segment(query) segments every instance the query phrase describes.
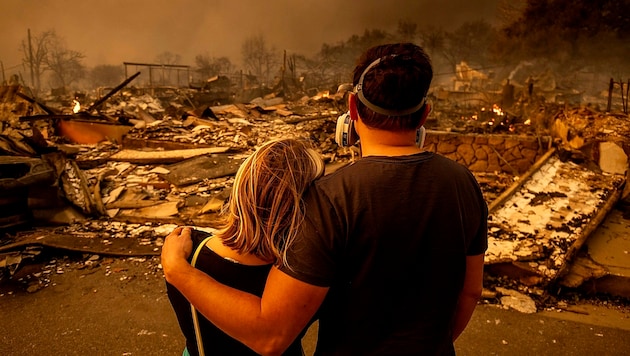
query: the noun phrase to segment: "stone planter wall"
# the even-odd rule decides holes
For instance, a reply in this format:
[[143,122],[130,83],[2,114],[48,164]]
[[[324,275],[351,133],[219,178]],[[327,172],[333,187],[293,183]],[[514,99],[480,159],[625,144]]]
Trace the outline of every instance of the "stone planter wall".
[[511,174],[520,175],[524,173],[541,157],[551,148],[551,137],[542,137],[507,135],[473,134],[462,134],[428,130],[425,142],[425,149],[441,154],[466,166],[473,172],[503,172]]

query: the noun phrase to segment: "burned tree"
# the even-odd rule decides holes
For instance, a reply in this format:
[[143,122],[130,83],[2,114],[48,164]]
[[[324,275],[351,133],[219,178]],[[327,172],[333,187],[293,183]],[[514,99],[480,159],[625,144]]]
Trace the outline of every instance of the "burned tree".
[[203,55],[197,55],[195,58],[196,70],[204,79],[221,74],[227,74],[233,72],[233,66],[229,58],[225,57],[221,57],[217,58],[205,54]]
[[564,69],[567,74],[586,67],[593,67],[609,73],[627,67],[627,59],[630,51],[627,45],[630,34],[630,23],[627,15],[630,11],[630,2],[617,0],[585,1],[551,0],[543,1],[528,0],[521,14],[503,27],[494,48],[495,53],[501,57],[512,61],[544,58],[558,63],[558,69]]
[[269,48],[263,36],[261,35],[256,35],[246,39],[242,46],[242,53],[244,66],[250,73],[256,75],[263,83],[269,83],[272,74],[273,68],[278,66],[278,62],[276,50],[273,48]]
[[22,62],[30,68],[31,85],[36,93],[41,89],[41,77],[47,68],[45,63],[48,53],[50,42],[57,36],[53,30],[46,31],[32,36],[29,28],[27,39],[22,41],[22,46],[21,50],[23,54]]
[[447,33],[445,37],[445,45],[443,48],[442,54],[446,60],[450,63],[453,68],[462,61],[478,65],[484,65],[488,62],[487,53],[495,37],[495,30],[489,23],[483,20],[468,22],[463,24],[452,33]]
[[178,64],[181,60],[181,56],[172,52],[168,51],[165,51],[158,54],[155,59],[155,62],[159,64],[173,65]]
[[82,61],[85,56],[80,52],[68,49],[65,44],[63,38],[53,34],[47,44],[47,50],[43,62],[47,68],[52,72],[53,76],[52,81],[53,85],[66,89],[65,88],[83,78],[85,74],[85,68]]
[[108,87],[112,87],[116,85],[124,78],[124,70],[121,66],[115,65],[98,65],[90,70],[89,74],[89,78],[91,82],[94,87],[98,87],[103,86]]
[[413,42],[418,35],[418,24],[407,21],[399,21],[396,33],[397,36],[401,42]]

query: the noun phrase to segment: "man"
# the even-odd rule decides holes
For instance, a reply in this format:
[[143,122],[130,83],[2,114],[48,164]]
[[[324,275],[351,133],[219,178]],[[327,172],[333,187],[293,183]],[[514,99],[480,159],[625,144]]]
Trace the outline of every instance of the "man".
[[454,354],[453,342],[465,328],[480,296],[482,288],[484,254],[487,247],[487,206],[473,175],[463,166],[434,153],[424,152],[419,144],[420,130],[431,109],[426,97],[433,74],[429,59],[421,48],[409,43],[378,46],[370,49],[361,57],[354,73],[355,91],[349,98],[349,111],[352,125],[341,135],[343,144],[352,144],[354,132],[360,139],[361,159],[317,181],[304,197],[306,217],[300,233],[287,253],[288,266],[272,267],[262,298],[242,293],[222,285],[191,267],[185,259],[190,252],[188,230],[168,236],[163,247],[162,262],[166,279],[178,288],[201,313],[225,332],[262,354],[280,354],[318,312],[319,332],[316,353],[324,355],[346,354],[431,355]]

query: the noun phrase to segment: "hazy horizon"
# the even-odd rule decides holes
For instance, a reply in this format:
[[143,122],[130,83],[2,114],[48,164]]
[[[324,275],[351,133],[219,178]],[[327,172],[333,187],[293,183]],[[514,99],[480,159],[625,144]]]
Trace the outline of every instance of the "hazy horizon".
[[153,63],[157,55],[166,51],[182,56],[179,64],[194,65],[194,56],[204,53],[212,57],[227,57],[240,67],[241,46],[245,39],[255,35],[263,35],[268,45],[282,51],[310,56],[318,52],[324,43],[334,44],[344,41],[354,34],[360,35],[367,29],[379,29],[394,33],[399,21],[408,21],[420,25],[432,25],[451,30],[465,22],[482,19],[495,24],[498,0],[480,0],[476,1],[448,0],[438,2],[426,0],[394,0],[387,2],[371,0],[362,1],[360,5],[346,1],[325,0],[296,2],[287,0],[271,0],[263,2],[253,0],[227,1],[181,0],[176,2],[167,0],[107,0],[103,1],[59,0],[1,0],[0,11],[6,16],[0,24],[0,58],[7,76],[23,69],[20,49],[29,29],[33,36],[51,29],[66,41],[66,48],[84,53],[84,64],[89,67],[100,64],[121,64],[126,61]]

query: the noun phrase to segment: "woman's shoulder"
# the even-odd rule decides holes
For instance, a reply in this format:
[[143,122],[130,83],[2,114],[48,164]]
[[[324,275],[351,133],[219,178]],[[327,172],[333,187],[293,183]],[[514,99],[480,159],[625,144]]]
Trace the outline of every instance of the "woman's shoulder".
[[204,240],[207,238],[212,236],[213,235],[209,232],[194,228],[194,229],[191,230],[191,238],[193,242],[193,244],[199,244]]

